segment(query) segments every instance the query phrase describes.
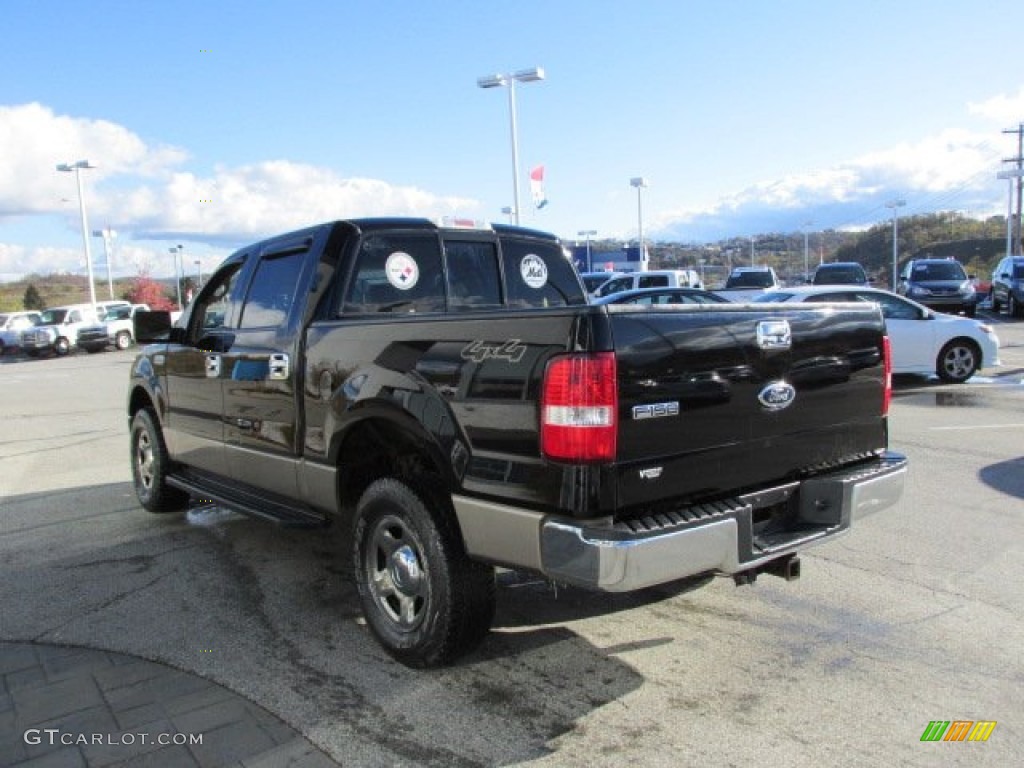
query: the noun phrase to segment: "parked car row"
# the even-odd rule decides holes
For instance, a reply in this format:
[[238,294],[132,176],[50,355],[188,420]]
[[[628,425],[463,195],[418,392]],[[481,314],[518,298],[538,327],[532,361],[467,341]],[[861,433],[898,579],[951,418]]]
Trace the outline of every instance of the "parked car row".
[[98,352],[110,346],[120,349],[127,349],[134,341],[133,317],[136,311],[149,309],[148,305],[131,303],[123,300],[89,303],[83,303],[49,308],[41,312],[29,311],[0,314],[0,353],[18,349],[33,358],[44,354],[67,355],[76,347],[92,352]]

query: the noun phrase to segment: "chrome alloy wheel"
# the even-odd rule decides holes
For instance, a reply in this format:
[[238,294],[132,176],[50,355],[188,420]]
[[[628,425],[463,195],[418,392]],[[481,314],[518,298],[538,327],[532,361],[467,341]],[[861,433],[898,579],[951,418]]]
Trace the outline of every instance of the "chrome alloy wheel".
[[150,435],[146,430],[141,430],[137,433],[134,454],[135,464],[139,483],[148,491],[152,490],[155,476],[154,452]]
[[942,358],[941,364],[948,380],[959,382],[964,381],[974,374],[977,368],[975,351],[965,344],[958,344],[949,346]]
[[428,575],[423,567],[422,546],[413,531],[397,516],[387,515],[378,520],[370,536],[369,545],[365,551],[364,564],[368,587],[374,600],[399,632],[408,632],[416,629],[424,620],[430,600],[430,589]]

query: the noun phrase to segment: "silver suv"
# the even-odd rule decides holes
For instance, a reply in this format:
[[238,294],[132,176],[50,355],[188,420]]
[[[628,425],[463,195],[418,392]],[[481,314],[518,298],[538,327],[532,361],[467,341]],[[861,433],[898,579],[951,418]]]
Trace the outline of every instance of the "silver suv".
[[991,303],[993,312],[998,312],[1001,307],[1005,306],[1009,315],[1016,317],[1024,317],[1024,256],[1008,256],[1000,261],[993,273],[991,280]]
[[0,312],[0,356],[11,350],[15,350],[21,347],[21,336],[22,332],[37,325],[42,315],[35,311]]

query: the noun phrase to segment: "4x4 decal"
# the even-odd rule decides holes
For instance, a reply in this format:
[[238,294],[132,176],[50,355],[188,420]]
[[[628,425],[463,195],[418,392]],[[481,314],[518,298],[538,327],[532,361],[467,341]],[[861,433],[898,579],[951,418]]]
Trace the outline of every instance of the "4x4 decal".
[[482,340],[475,340],[462,349],[461,358],[479,363],[489,359],[504,359],[511,363],[517,363],[521,360],[527,349],[526,345],[521,343],[519,339],[511,339],[502,343],[486,342]]

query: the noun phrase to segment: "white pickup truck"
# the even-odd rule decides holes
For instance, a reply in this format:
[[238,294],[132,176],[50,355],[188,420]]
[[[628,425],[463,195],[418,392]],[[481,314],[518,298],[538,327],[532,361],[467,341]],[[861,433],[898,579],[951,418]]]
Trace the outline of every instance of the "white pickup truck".
[[781,285],[773,268],[766,266],[760,267],[737,267],[732,269],[723,288],[714,292],[733,303],[744,303],[752,301],[766,292],[778,289]]
[[145,304],[132,304],[134,305],[117,307],[108,311],[103,322],[81,328],[78,333],[77,345],[91,353],[102,351],[110,344],[119,350],[128,349],[134,342],[134,329],[133,318],[136,311],[150,311],[150,307]]

